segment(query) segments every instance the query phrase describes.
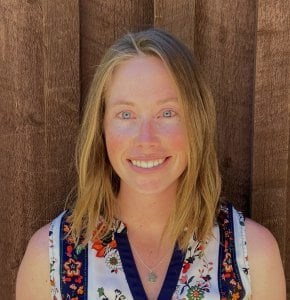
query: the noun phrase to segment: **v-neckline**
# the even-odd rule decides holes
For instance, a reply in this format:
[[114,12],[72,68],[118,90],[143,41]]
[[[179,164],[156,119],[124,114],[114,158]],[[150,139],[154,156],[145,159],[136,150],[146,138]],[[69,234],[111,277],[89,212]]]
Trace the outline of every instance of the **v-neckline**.
[[[133,297],[133,299],[142,300],[147,298],[140,276],[136,266],[132,251],[127,235],[126,230],[120,232],[115,232],[115,239],[117,243],[117,247],[121,260],[123,268],[127,282]],[[168,267],[166,275],[159,294],[157,299],[171,299],[173,295],[177,285],[179,279],[185,256],[185,254],[179,248],[175,247]]]

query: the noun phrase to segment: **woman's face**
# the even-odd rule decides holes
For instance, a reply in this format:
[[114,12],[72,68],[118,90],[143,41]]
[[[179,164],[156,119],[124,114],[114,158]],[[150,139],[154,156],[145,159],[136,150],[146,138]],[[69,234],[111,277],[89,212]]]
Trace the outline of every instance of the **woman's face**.
[[187,155],[188,143],[185,125],[183,119],[183,110],[178,100],[177,91],[173,80],[161,60],[152,56],[138,56],[122,63],[114,71],[106,93],[106,104],[104,123],[105,138],[108,155],[113,168],[120,178],[121,189],[132,189],[139,193],[146,194],[159,193],[176,187],[178,179],[187,166]]

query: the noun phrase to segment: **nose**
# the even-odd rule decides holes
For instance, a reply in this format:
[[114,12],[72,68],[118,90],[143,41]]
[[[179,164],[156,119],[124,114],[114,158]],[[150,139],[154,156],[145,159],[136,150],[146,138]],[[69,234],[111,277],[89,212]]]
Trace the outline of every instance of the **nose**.
[[151,119],[141,120],[140,122],[136,137],[136,141],[139,147],[140,146],[153,146],[157,144],[158,142],[158,132],[157,127],[154,121],[154,120]]

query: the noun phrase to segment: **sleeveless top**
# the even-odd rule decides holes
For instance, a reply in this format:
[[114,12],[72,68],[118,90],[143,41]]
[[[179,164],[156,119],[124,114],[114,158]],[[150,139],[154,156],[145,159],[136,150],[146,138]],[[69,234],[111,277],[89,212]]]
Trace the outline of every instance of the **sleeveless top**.
[[[53,300],[82,300],[133,299],[142,300],[147,298],[139,276],[127,236],[125,224],[116,219],[114,225],[107,236],[100,240],[96,239],[86,244],[80,243],[76,248],[69,234],[70,225],[65,221],[69,212],[64,212],[51,222],[49,234],[49,247],[50,269],[51,295]],[[251,291],[245,234],[244,216],[230,205],[226,204],[221,206],[220,214],[214,226],[211,238],[204,242],[200,242],[191,237],[186,253],[182,252],[175,247],[158,300],[164,300],[174,299],[205,300],[251,299]]]

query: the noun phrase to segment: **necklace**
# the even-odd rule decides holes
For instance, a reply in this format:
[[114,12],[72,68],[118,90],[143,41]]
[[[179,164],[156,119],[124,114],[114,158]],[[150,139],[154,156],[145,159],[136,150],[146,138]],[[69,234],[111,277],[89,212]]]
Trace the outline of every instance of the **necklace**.
[[151,268],[146,264],[145,263],[136,250],[136,249],[131,243],[131,246],[134,251],[136,256],[142,264],[149,272],[147,275],[147,281],[151,283],[155,283],[156,282],[158,277],[155,271],[153,270],[155,269],[165,260],[166,256],[163,257],[154,267],[154,269]]

